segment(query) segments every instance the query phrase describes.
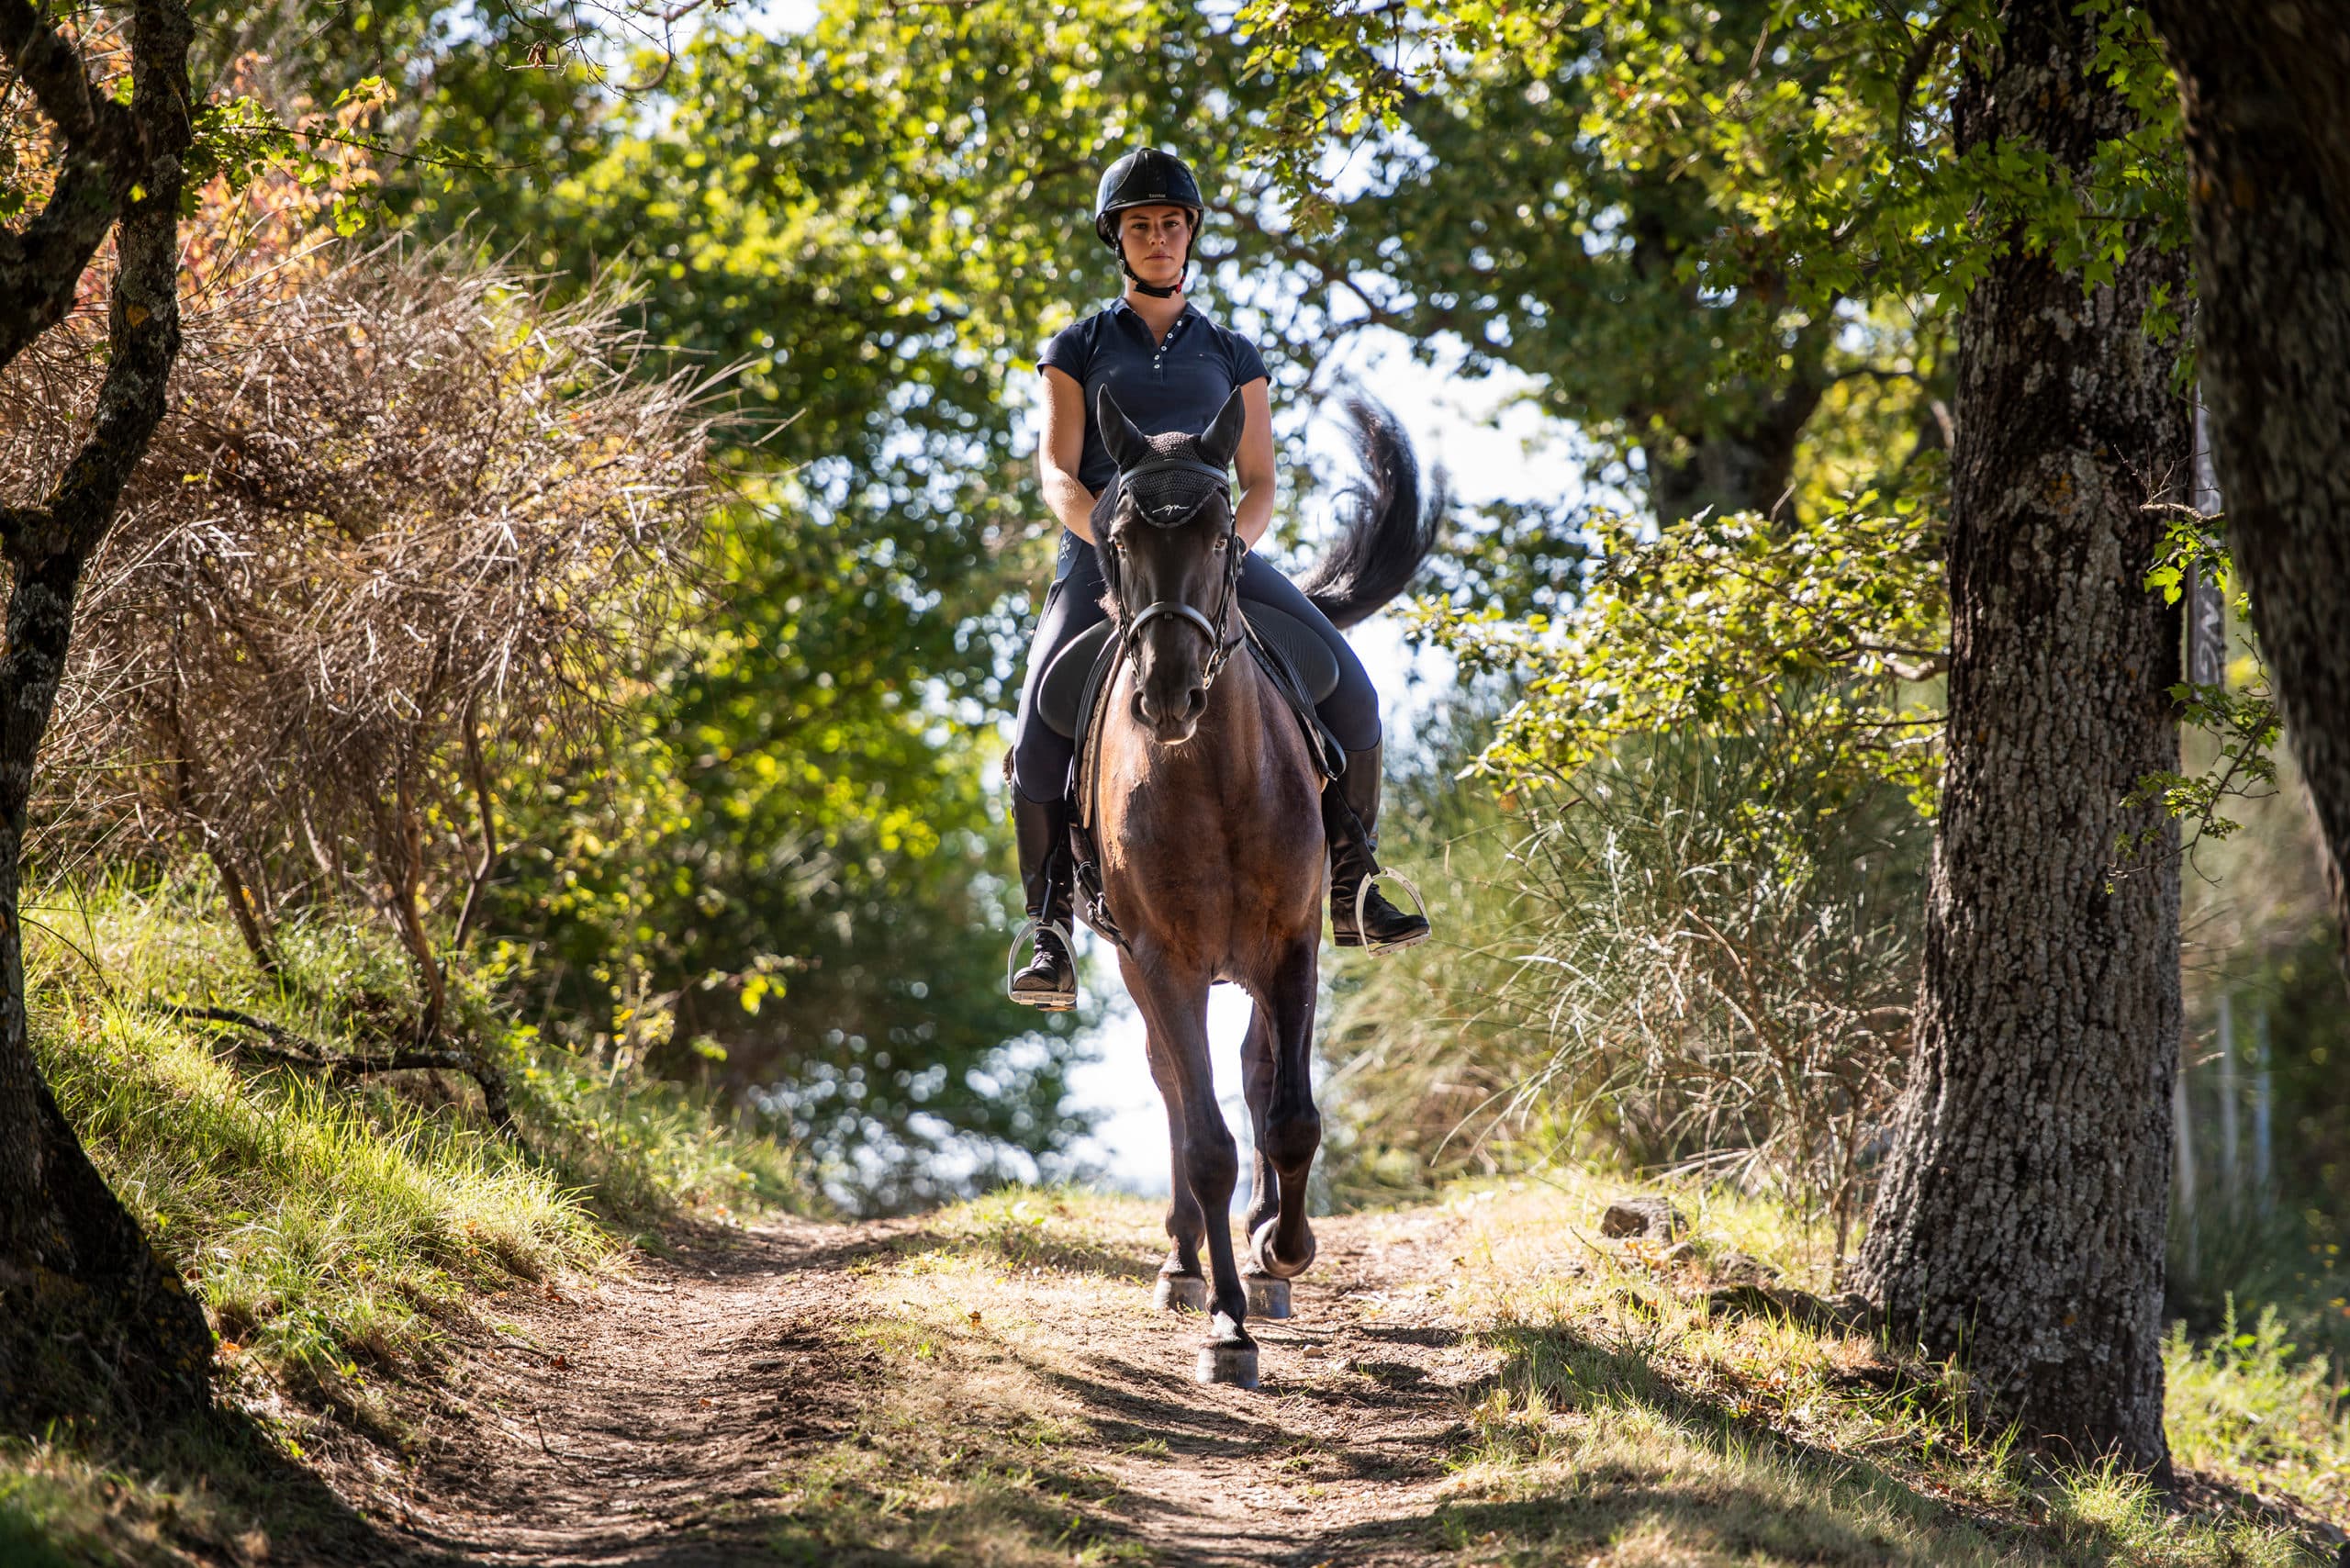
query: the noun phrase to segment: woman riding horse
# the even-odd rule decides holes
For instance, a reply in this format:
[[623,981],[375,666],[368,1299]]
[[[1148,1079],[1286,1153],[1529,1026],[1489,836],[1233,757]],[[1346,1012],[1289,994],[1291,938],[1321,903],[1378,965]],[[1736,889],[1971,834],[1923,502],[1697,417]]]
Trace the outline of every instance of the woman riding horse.
[[[1046,498],[1062,525],[1056,578],[1046,595],[1020,702],[1013,759],[1013,805],[1022,880],[1034,942],[1030,959],[1010,980],[1012,1000],[1050,1011],[1075,1004],[1076,969],[1067,941],[1075,879],[1069,842],[1071,742],[1046,724],[1037,710],[1046,671],[1066,644],[1104,619],[1104,585],[1091,527],[1101,492],[1118,477],[1096,420],[1097,393],[1105,386],[1142,434],[1203,431],[1237,389],[1248,417],[1235,462],[1240,490],[1236,513],[1239,541],[1253,548],[1272,519],[1276,474],[1265,367],[1256,348],[1185,301],[1184,286],[1204,206],[1190,168],[1169,153],[1146,147],[1119,159],[1100,179],[1093,219],[1098,235],[1117,255],[1126,284],[1121,299],[1054,336],[1039,361],[1045,389],[1039,465]],[[1337,945],[1389,952],[1427,939],[1427,920],[1395,908],[1364,880],[1377,878],[1375,826],[1380,804],[1382,734],[1377,696],[1360,662],[1325,614],[1252,548],[1237,578],[1239,598],[1282,610],[1318,634],[1337,659],[1339,683],[1315,711],[1347,754],[1343,775],[1325,789],[1321,812],[1331,850],[1331,920]]]

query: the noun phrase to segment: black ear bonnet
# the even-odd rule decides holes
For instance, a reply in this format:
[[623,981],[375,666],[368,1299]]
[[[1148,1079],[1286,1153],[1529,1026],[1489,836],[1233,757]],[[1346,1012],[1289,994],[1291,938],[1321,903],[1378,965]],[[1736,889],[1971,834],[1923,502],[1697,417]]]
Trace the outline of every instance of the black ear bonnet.
[[1220,497],[1229,508],[1232,497],[1226,471],[1188,455],[1153,455],[1119,475],[1120,484],[1132,516],[1137,521],[1158,528],[1174,528],[1190,522],[1210,501]]

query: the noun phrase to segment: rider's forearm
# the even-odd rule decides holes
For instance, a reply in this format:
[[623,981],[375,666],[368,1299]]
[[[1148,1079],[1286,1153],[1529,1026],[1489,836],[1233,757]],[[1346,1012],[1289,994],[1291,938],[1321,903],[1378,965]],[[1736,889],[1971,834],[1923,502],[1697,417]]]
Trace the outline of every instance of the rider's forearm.
[[1242,541],[1253,550],[1269,529],[1274,504],[1273,485],[1269,481],[1245,489],[1239,498],[1235,511],[1236,527]]
[[1047,505],[1065,528],[1089,543],[1094,543],[1090,517],[1097,500],[1096,496],[1066,470],[1049,467],[1044,476],[1043,487]]

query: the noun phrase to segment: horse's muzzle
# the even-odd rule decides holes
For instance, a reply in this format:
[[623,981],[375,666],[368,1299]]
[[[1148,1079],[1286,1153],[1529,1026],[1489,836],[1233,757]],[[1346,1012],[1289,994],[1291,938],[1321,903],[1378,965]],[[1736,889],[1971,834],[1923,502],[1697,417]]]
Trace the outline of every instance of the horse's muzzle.
[[1184,689],[1181,696],[1170,700],[1156,696],[1147,689],[1136,692],[1133,708],[1137,720],[1149,730],[1161,745],[1172,745],[1190,740],[1207,704],[1204,685],[1194,683]]

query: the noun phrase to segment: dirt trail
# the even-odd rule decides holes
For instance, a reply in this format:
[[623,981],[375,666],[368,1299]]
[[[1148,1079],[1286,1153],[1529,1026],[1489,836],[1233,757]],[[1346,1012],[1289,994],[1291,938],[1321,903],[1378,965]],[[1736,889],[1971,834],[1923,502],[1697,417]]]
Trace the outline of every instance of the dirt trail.
[[[561,1300],[515,1297],[491,1303],[497,1329],[420,1420],[421,1460],[403,1476],[342,1477],[373,1518],[407,1536],[423,1561],[547,1564],[704,1564],[840,1560],[847,1542],[798,1532],[790,1501],[803,1475],[863,1445],[915,1365],[896,1356],[924,1320],[897,1271],[901,1260],[952,1252],[919,1218],[851,1227],[788,1223],[706,1240]],[[1200,1322],[1147,1312],[1154,1253],[1135,1229],[1069,1260],[987,1261],[985,1324],[1024,1323],[1019,1342],[962,1348],[976,1372],[1001,1362],[1046,1392],[1057,1412],[1038,1428],[1079,1433],[1046,1458],[1069,1469],[1086,1528],[1060,1559],[1092,1541],[1097,1554],[1171,1562],[1401,1563],[1424,1562],[1438,1545],[1427,1524],[1445,1454],[1462,1436],[1462,1390],[1491,1376],[1493,1362],[1442,1325],[1432,1287],[1449,1272],[1449,1216],[1424,1211],[1320,1221],[1320,1260],[1296,1289],[1296,1317],[1258,1324],[1264,1386],[1252,1392],[1199,1386],[1189,1375]],[[897,1548],[847,1551],[867,1562],[961,1561],[949,1537]],[[964,1397],[935,1419],[987,1429],[990,1384],[979,1376]]]

